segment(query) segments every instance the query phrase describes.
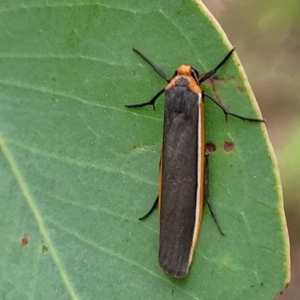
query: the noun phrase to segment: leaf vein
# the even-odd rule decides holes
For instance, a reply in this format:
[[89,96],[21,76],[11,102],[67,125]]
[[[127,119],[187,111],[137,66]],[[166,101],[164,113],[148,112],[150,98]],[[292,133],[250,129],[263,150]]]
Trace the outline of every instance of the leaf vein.
[[0,80],[0,84],[11,86],[22,89],[26,89],[40,92],[53,95],[59,96],[65,98],[67,98],[81,102],[87,105],[95,106],[95,107],[108,109],[120,111],[120,112],[134,115],[138,117],[145,118],[161,122],[161,119],[155,118],[150,116],[142,115],[133,112],[122,108],[122,109],[117,107],[109,106],[97,103],[90,102],[82,99],[78,97],[65,94],[61,92],[49,90],[44,87],[36,87],[27,85],[23,85],[19,83],[13,82],[9,82],[4,80]]
[[190,293],[186,290],[181,288],[177,285],[174,284],[165,277],[161,276],[157,274],[137,263],[136,262],[122,256],[118,253],[115,252],[110,249],[108,249],[105,247],[101,246],[94,242],[88,239],[77,232],[73,231],[50,219],[47,219],[48,222],[59,228],[69,234],[75,237],[81,241],[109,255],[117,258],[129,264],[136,266],[142,270],[146,272],[151,274],[151,275],[160,279],[166,282],[175,288],[180,290],[189,296],[194,300],[200,300],[197,296]]
[[23,195],[36,220],[37,225],[42,235],[49,246],[49,250],[56,265],[60,274],[64,284],[72,299],[77,300],[79,299],[73,287],[70,282],[65,269],[62,262],[60,261],[59,256],[56,252],[51,239],[44,224],[43,219],[37,207],[31,194],[30,190],[25,181],[21,172],[10,151],[6,145],[5,140],[0,132],[0,146],[3,154],[7,161]]

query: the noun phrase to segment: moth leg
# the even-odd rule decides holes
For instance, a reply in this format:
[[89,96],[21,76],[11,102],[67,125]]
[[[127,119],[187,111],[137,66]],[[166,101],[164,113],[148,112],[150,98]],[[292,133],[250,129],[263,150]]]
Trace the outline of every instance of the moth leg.
[[143,220],[147,218],[154,210],[157,206],[158,202],[158,195],[150,210],[143,216],[139,218],[139,220]]
[[226,122],[228,119],[228,115],[230,115],[237,118],[244,120],[255,122],[265,122],[265,119],[261,119],[249,117],[247,117],[234,113],[231,112],[224,106],[215,99],[212,96],[205,92],[203,92],[203,98],[206,97],[210,99],[212,101],[219,107],[221,108],[225,115]]
[[149,101],[144,103],[135,104],[125,105],[125,107],[132,108],[143,107],[148,105],[152,105],[154,110],[156,110],[155,105],[156,100],[158,99],[161,94],[165,92],[165,88],[161,90]]
[[205,172],[204,191],[204,200],[206,204],[207,202],[208,207],[216,225],[217,225],[218,229],[222,235],[225,235],[220,226],[217,219],[211,204],[209,201],[209,154],[208,150],[206,150],[205,155]]

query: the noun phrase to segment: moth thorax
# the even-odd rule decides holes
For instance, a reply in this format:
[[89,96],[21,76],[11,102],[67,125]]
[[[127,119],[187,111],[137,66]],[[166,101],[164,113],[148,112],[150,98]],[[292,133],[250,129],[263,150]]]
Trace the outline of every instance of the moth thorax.
[[189,78],[185,76],[178,76],[175,80],[174,85],[179,86],[189,86],[189,82],[190,82]]

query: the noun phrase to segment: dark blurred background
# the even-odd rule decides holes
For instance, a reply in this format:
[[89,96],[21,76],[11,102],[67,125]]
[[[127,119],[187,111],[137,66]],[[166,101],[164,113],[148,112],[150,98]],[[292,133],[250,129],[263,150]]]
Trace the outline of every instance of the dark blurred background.
[[300,0],[277,1],[269,0],[202,0],[218,21],[226,33],[231,43],[237,48],[237,52],[242,63],[260,107],[262,114],[267,121],[266,125],[278,160],[283,189],[285,209],[291,246],[291,260],[292,264],[290,285],[280,298],[280,300],[300,300],[300,294]]

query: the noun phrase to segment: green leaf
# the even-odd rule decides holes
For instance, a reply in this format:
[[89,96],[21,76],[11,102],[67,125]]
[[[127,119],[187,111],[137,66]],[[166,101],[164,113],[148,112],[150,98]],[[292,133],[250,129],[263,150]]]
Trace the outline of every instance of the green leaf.
[[[203,6],[191,1],[71,1],[67,2],[32,0],[21,6],[17,1],[5,1],[0,3],[0,147],[0,194],[0,258],[0,299],[259,299],[274,299],[289,280],[289,247],[278,173],[272,149],[263,124],[246,122],[230,117],[227,123],[219,108],[207,100],[205,109],[206,141],[216,144],[216,151],[210,155],[210,199],[226,237],[221,236],[206,207],[200,237],[189,275],[183,281],[164,276],[157,263],[159,222],[154,214],[142,223],[137,219],[148,210],[156,197],[163,116],[163,100],[157,101],[156,112],[151,107],[129,110],[123,105],[148,101],[166,84],[131,48],[135,47],[143,52],[169,75],[182,63],[191,64],[201,72],[208,71],[220,61],[231,47],[217,23]],[[236,55],[218,72],[218,79],[202,86],[233,112],[254,117],[260,114]],[[234,149],[228,153],[223,150],[225,141],[234,143]]]

